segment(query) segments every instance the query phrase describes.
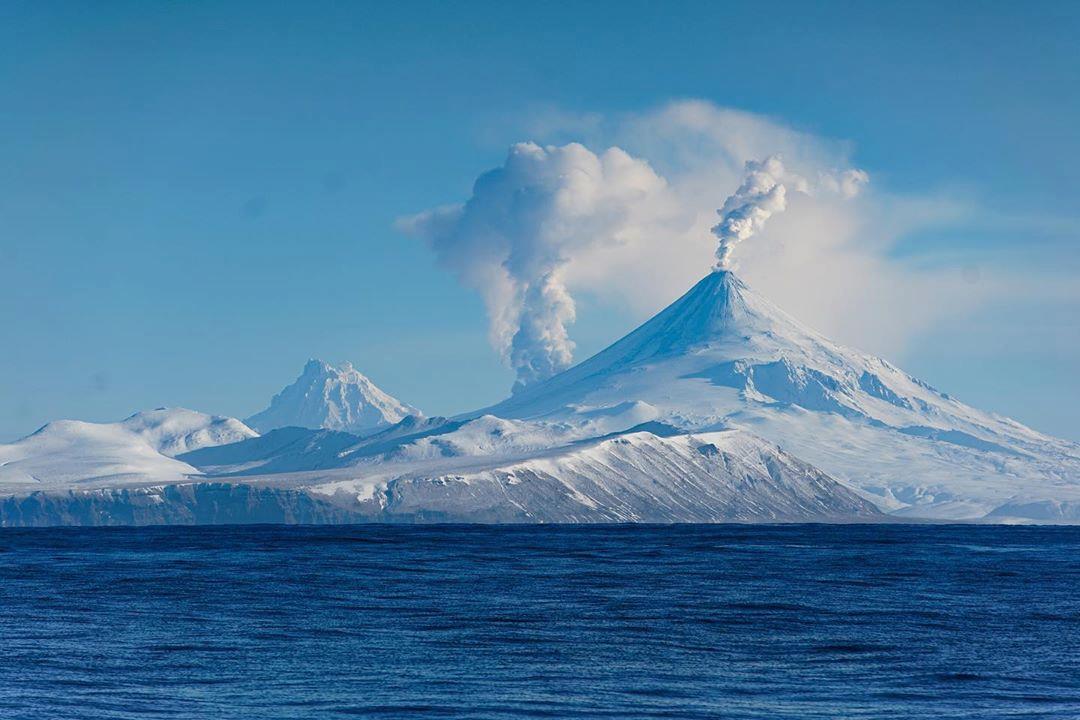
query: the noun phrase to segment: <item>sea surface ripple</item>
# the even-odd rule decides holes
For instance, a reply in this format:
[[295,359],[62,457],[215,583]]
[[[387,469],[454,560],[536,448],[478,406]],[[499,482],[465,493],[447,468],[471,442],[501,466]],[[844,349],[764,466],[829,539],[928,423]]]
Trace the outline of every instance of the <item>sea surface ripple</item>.
[[700,526],[371,526],[322,527],[267,526],[0,530],[0,717],[12,719],[287,718],[1080,718],[1080,528],[902,525]]

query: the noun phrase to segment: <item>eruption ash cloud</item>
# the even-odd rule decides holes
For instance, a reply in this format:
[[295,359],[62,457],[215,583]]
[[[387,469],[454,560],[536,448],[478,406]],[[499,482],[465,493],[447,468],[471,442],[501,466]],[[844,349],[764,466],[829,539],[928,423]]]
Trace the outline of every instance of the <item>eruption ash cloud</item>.
[[745,178],[735,193],[728,197],[717,213],[722,220],[710,230],[719,239],[714,270],[728,270],[733,268],[732,254],[737,245],[762,230],[769,218],[787,209],[787,188],[810,195],[817,189],[822,189],[845,198],[855,197],[869,178],[863,170],[851,169],[834,173],[820,172],[816,189],[803,178],[787,171],[779,155],[772,155],[760,161],[749,160],[745,163]]
[[613,146],[598,156],[580,144],[542,147],[531,142],[513,145],[503,165],[480,176],[467,203],[431,210],[399,221],[398,228],[425,239],[442,265],[452,270],[462,283],[482,293],[488,313],[490,341],[516,373],[515,393],[570,366],[574,347],[566,328],[575,318],[575,302],[566,282],[567,266],[578,255],[607,244],[619,244],[658,214],[667,193],[667,183],[644,162]]

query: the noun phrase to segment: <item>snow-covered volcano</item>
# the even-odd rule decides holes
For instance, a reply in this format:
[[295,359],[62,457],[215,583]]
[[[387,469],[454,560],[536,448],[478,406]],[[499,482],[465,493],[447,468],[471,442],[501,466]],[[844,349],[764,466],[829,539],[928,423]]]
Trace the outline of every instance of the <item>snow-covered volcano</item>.
[[572,423],[634,405],[638,423],[645,407],[653,418],[692,431],[737,426],[754,432],[858,489],[884,508],[921,516],[965,518],[981,517],[1006,503],[1080,499],[1080,446],[1038,433],[1013,420],[976,410],[920,381],[879,358],[840,346],[807,328],[749,288],[730,271],[711,272],[669,307],[597,355],[480,413],[507,418]]
[[420,412],[378,388],[372,381],[347,362],[335,367],[321,360],[310,359],[297,380],[273,397],[269,407],[245,420],[248,425],[262,433],[285,427],[298,427],[333,430],[361,434],[367,433],[399,422],[408,416],[421,416]]

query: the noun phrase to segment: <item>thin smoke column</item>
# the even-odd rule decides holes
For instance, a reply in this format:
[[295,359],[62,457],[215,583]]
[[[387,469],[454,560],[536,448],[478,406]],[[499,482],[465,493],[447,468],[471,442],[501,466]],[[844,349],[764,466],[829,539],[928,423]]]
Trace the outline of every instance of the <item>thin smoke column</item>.
[[731,270],[733,252],[736,246],[762,229],[770,217],[786,208],[785,168],[779,157],[774,155],[759,161],[748,161],[745,166],[746,174],[742,183],[735,193],[728,197],[718,212],[722,220],[710,230],[719,240],[716,256],[715,270]]
[[574,321],[576,315],[575,304],[565,285],[555,272],[550,272],[535,282],[530,283],[524,295],[518,328],[511,339],[510,362],[518,374],[513,390],[516,392],[533,383],[547,378],[572,365],[574,343],[569,338],[566,326]]
[[811,183],[803,177],[788,170],[778,155],[771,155],[762,160],[746,162],[743,182],[717,212],[722,220],[710,230],[719,239],[714,270],[719,271],[733,269],[733,253],[737,245],[762,230],[769,218],[787,209],[788,189],[807,195],[828,194],[847,200],[857,196],[869,181],[869,176],[864,170],[853,168],[818,172],[816,182]]

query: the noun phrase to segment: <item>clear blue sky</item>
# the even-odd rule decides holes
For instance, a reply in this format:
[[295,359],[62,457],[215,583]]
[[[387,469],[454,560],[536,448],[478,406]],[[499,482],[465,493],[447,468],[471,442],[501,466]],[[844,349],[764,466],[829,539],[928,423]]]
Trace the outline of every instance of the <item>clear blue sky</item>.
[[[1046,221],[994,234],[991,248],[974,227],[917,239],[973,258],[1023,248],[1016,272],[1049,269],[1080,279],[1080,42],[1080,12],[1076,3],[636,3],[526,3],[30,2],[7,0],[0,9],[0,438],[15,438],[59,416],[108,421],[154,405],[176,405],[242,417],[261,408],[312,356],[352,362],[390,392],[432,414],[462,411],[502,398],[513,377],[488,347],[482,303],[436,264],[424,244],[394,232],[394,218],[467,196],[475,175],[499,163],[538,109],[614,114],[690,97],[776,117],[800,129],[853,142],[857,163],[897,192],[946,185],[966,188],[987,206]],[[1016,417],[1042,430],[1080,440],[1080,328],[1077,305],[1067,296],[1038,312],[1000,313],[939,331],[897,360],[908,370],[970,403]],[[581,358],[631,326],[629,314],[585,304],[575,332]]]

